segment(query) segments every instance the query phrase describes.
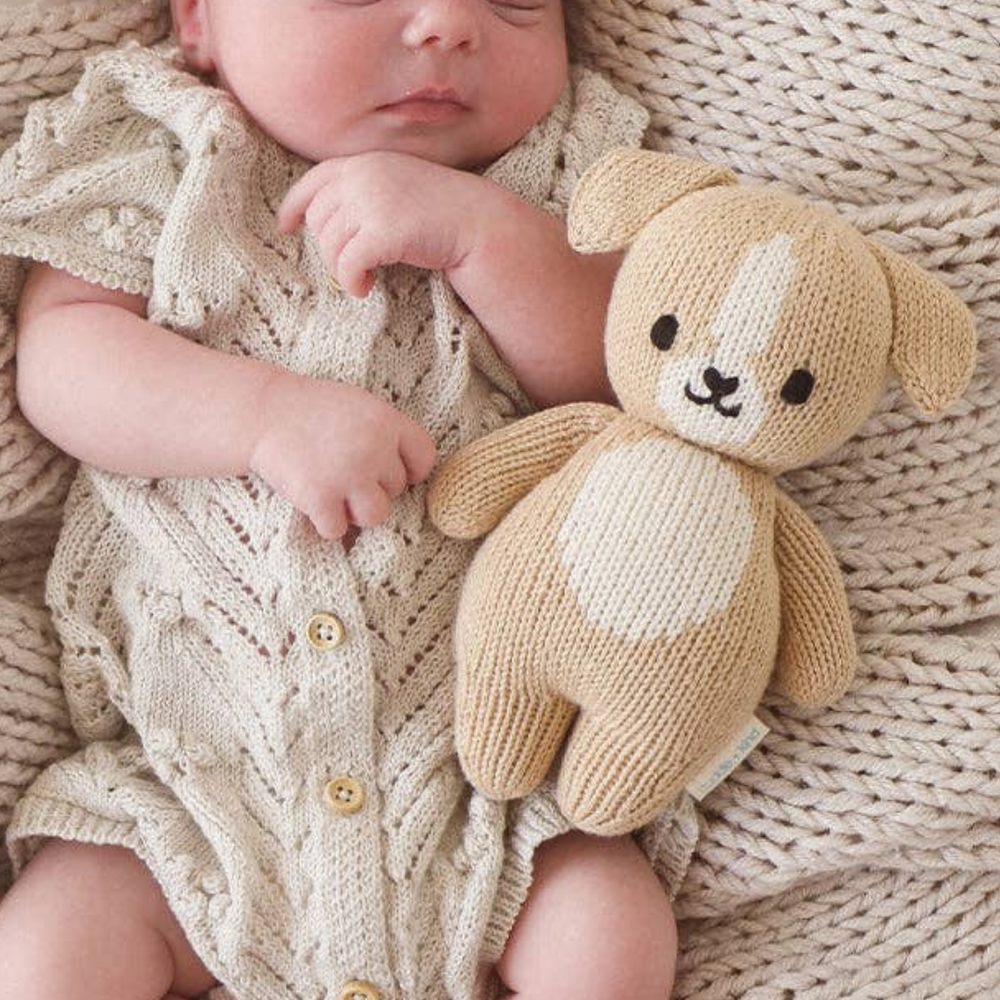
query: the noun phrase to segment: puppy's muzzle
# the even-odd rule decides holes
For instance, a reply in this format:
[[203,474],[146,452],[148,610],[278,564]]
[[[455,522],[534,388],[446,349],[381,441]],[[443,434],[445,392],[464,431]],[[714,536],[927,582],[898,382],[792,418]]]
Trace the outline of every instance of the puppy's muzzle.
[[717,412],[726,417],[737,417],[742,409],[740,403],[728,407],[722,402],[724,398],[733,394],[738,390],[740,381],[737,376],[725,377],[715,368],[710,366],[703,372],[703,380],[709,394],[705,396],[696,395],[691,387],[690,382],[685,385],[685,394],[686,398],[697,405],[712,405]]

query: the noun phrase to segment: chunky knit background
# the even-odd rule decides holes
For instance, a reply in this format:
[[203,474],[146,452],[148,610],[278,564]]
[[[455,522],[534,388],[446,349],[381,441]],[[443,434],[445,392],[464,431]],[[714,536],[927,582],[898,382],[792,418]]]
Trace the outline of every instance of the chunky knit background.
[[[700,810],[700,838],[676,899],[684,937],[677,997],[693,1000],[993,1000],[1000,995],[1000,575],[1000,6],[993,0],[577,0],[570,11],[575,49],[643,102],[654,115],[651,145],[730,166],[741,174],[833,202],[860,228],[934,271],[975,310],[982,341],[980,366],[965,399],[943,420],[924,423],[893,389],[859,436],[826,461],[786,482],[833,542],[845,572],[862,653],[859,678],[836,710],[809,714],[771,700],[760,713],[773,733]],[[27,429],[11,402],[12,337],[8,314],[0,325],[0,827],[20,791],[42,766],[74,745],[56,676],[56,647],[40,601],[41,583],[71,465]],[[0,8],[0,148],[10,143],[28,101],[69,87],[85,54],[132,37],[147,41],[162,34],[167,24],[159,0],[109,0],[18,12]],[[0,301],[10,312],[18,275],[0,268]],[[677,833],[649,830],[651,840]]]

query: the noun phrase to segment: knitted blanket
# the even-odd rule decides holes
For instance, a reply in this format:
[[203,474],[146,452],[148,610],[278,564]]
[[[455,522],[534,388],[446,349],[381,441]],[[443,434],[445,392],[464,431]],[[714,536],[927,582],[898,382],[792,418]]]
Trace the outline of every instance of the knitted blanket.
[[[679,828],[654,826],[643,835],[670,864],[683,942],[676,997],[703,1000],[935,1000],[1000,997],[1000,577],[1000,9],[990,0],[574,0],[568,13],[575,52],[645,104],[653,114],[649,145],[727,165],[745,176],[831,202],[864,230],[938,274],[975,310],[981,339],[980,365],[964,400],[943,419],[924,421],[891,386],[876,416],[839,452],[784,482],[834,544],[847,581],[861,655],[859,675],[848,696],[832,710],[809,713],[771,698],[759,713],[773,731],[745,763],[697,809],[698,841],[690,860],[666,843]],[[0,270],[0,466],[0,828],[21,790],[43,766],[75,745],[56,676],[57,647],[41,603],[41,584],[72,464],[28,429],[13,404],[10,314],[19,275]],[[0,12],[0,148],[10,142],[29,101],[70,87],[86,54],[131,37],[150,42],[167,27],[159,0],[90,0],[61,7]]]

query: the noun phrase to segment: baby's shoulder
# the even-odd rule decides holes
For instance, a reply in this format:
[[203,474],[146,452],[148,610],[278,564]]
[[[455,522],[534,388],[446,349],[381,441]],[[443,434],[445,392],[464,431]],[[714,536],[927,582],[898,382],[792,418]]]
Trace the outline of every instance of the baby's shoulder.
[[230,191],[238,166],[248,175],[256,154],[249,124],[236,104],[223,93],[184,70],[173,47],[132,45],[105,52],[89,60],[75,89],[51,100],[36,102],[25,119],[22,134],[0,159],[0,255],[43,261],[100,285],[149,296],[152,286],[152,265],[167,229],[189,235],[197,224],[201,237],[210,231],[203,205],[213,193]]
[[[137,142],[175,149],[185,157],[214,152],[226,146],[243,146],[254,128],[232,97],[186,69],[176,46],[168,42],[146,47],[135,42],[96,54],[85,63],[82,76],[71,92],[48,101],[37,102],[25,123],[23,135],[31,139],[45,135],[63,147],[73,145],[99,153],[98,143],[87,143],[87,134],[104,134],[108,128],[120,134],[125,145],[132,146]],[[113,153],[119,144],[103,145],[105,152]]]

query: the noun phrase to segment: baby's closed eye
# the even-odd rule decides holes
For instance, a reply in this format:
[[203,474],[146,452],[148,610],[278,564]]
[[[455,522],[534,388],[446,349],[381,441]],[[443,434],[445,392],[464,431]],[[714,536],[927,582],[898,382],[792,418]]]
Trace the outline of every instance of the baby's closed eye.
[[541,20],[548,4],[549,0],[488,0],[491,6],[499,16],[515,24],[534,24]]

